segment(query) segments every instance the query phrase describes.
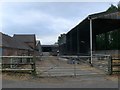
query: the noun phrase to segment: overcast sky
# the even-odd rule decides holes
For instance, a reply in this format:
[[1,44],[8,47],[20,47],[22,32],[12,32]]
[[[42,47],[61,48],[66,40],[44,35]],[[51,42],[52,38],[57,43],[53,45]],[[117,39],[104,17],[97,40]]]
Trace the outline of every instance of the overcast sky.
[[108,7],[112,4],[116,5],[117,3],[118,2],[111,3],[113,2],[75,2],[77,3],[69,2],[53,2],[55,3],[49,2],[6,2],[2,3],[2,10],[0,7],[0,27],[2,27],[2,32],[11,36],[14,34],[36,34],[37,39],[41,41],[42,44],[54,44],[57,40],[59,35],[63,33],[67,33],[68,31],[74,27],[79,23],[86,17],[90,14],[99,13],[97,12],[102,12],[108,9]]

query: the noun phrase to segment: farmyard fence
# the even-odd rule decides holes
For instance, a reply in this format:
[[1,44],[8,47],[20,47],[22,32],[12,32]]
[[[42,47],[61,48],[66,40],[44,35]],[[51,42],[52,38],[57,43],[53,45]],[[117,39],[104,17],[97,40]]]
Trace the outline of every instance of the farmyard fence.
[[111,56],[111,59],[109,63],[109,72],[110,76],[112,74],[120,74],[120,58],[112,58]]
[[34,75],[36,75],[36,68],[35,63],[36,57],[34,56],[0,56],[1,64],[1,68],[2,72],[19,72],[26,73],[30,73]]
[[[0,58],[2,62],[1,64],[3,73],[4,72],[18,72],[31,73],[32,75],[45,76],[43,77],[50,76],[69,76],[86,75],[90,75],[107,74],[113,74],[113,72],[119,72],[119,68],[118,68],[120,63],[118,63],[119,60],[114,58],[114,59],[109,55],[94,55],[93,58],[92,63],[93,67],[90,66],[90,56],[62,56],[58,57],[52,56],[42,56],[42,60],[41,61],[41,56],[1,56]],[[115,67],[117,67],[117,69],[112,69]],[[94,69],[95,67],[99,69]],[[101,70],[100,72],[98,71]],[[102,71],[104,72],[101,72]]]
[[[118,58],[118,54],[116,58],[116,56],[104,55],[99,55],[100,57],[100,60],[102,60],[102,64],[101,62],[99,66],[103,66],[100,68],[104,68],[105,71],[105,68],[103,67],[106,67],[106,70],[107,74],[111,75],[114,74],[120,74],[120,58]],[[104,60],[107,59],[107,61]],[[96,61],[92,62],[95,63],[95,62]],[[98,60],[97,63],[99,63]],[[102,56],[102,59],[101,57]],[[104,63],[103,64],[103,62],[104,62]],[[105,65],[105,63],[106,63],[106,64]],[[97,55],[97,56],[98,56],[98,55]]]

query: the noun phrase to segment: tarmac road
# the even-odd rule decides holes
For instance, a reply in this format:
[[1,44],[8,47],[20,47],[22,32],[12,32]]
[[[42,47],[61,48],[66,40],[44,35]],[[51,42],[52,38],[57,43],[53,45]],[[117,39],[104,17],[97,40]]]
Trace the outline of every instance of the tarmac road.
[[78,76],[80,77],[63,77],[65,78],[59,77],[61,78],[56,79],[56,81],[55,81],[50,78],[47,79],[49,80],[45,79],[48,81],[41,81],[38,79],[29,80],[25,81],[19,80],[5,80],[3,79],[2,87],[5,88],[118,88],[118,80],[111,80],[110,77],[104,76],[80,76],[82,77]]

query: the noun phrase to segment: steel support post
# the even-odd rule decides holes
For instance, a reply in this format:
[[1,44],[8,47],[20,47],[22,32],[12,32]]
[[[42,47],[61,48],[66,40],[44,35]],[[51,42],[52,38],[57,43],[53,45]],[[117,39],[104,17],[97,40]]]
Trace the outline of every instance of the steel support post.
[[92,48],[92,38],[93,40],[92,35],[92,19],[90,19],[90,57],[91,55],[90,62],[91,66],[93,62],[92,61],[93,57]]

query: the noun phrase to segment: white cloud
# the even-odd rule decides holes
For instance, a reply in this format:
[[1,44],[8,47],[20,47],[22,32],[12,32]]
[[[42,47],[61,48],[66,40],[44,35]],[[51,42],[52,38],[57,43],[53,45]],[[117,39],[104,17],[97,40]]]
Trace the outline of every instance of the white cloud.
[[[8,28],[12,26],[14,28],[18,26],[19,27],[27,27],[29,30],[29,28],[33,28],[33,31],[31,31],[37,34],[37,35],[41,35],[40,38],[42,44],[50,44],[55,42],[60,34],[68,31],[69,30],[78,23],[78,21],[72,20],[57,16],[54,16],[50,14],[43,12],[39,10],[30,10],[32,9],[28,10],[16,11],[16,8],[14,12],[14,10],[8,10],[10,11],[5,10],[3,13],[3,28],[9,27]],[[44,25],[45,26],[47,30],[45,34],[43,29],[41,32],[37,32],[42,29],[42,25]],[[25,31],[21,29],[21,33],[23,31]],[[43,35],[39,34],[41,33],[44,33]],[[52,32],[53,34],[52,34],[48,32]],[[18,28],[15,29],[18,30]],[[53,35],[54,33],[56,35]]]
[[0,32],[2,32],[2,3],[0,3]]
[[[40,39],[41,43],[44,44],[50,44],[55,43],[56,40],[57,42],[57,38],[61,33],[65,33],[67,32],[75,26],[81,21],[81,16],[87,17],[88,11],[94,11],[94,6],[92,9],[88,10],[87,8],[87,10],[84,8],[88,7],[89,4],[88,4],[84,7],[83,8],[82,4],[77,4],[72,3],[66,4],[65,2],[64,6],[63,3],[58,6],[60,7],[57,7],[58,3],[57,5],[53,4],[47,3],[47,5],[43,5],[46,3],[37,3],[39,4],[31,3],[9,3],[5,4],[4,2],[4,6],[2,14],[3,14],[2,20],[3,19],[2,23],[3,25],[3,29],[4,29],[6,33],[10,34],[19,33],[32,33],[36,34],[38,39]],[[97,7],[96,10],[97,12],[99,7]],[[85,12],[83,15],[83,13],[85,10],[86,10],[86,14]],[[61,9],[66,8],[65,10],[61,10]],[[76,8],[82,8],[80,10]],[[51,8],[50,12],[49,9],[49,8]],[[94,4],[93,2],[92,6]],[[98,5],[100,6],[101,5],[103,4]],[[69,5],[69,7],[66,6]],[[71,5],[74,4],[73,6]],[[49,7],[46,6],[48,5]],[[106,4],[105,6],[107,7]],[[0,14],[1,16],[1,11]],[[63,6],[61,6],[62,4]],[[79,6],[81,5],[81,7]],[[91,7],[91,4],[90,5]],[[70,7],[72,8],[69,8]]]
[[48,36],[38,36],[36,37],[38,41],[39,39],[42,45],[44,44],[47,45],[53,44],[57,41],[58,35],[53,35],[55,36],[50,35]]
[[118,2],[120,0],[113,0],[115,1],[111,0],[100,0],[102,1],[96,0],[1,0],[1,2]]
[[26,26],[26,27],[30,25],[34,26],[34,25],[39,23],[39,24],[43,23],[41,24],[45,24],[47,25],[46,27],[52,30],[57,33],[61,33],[65,31],[67,31],[73,27],[73,25],[74,27],[77,22],[78,24],[78,20],[75,21],[73,18],[73,20],[69,20],[62,17],[58,17],[51,15],[47,13],[45,13],[39,10],[25,10],[25,11],[14,13],[16,12],[9,12],[9,15],[8,12],[4,12],[4,15],[3,20],[4,18],[3,24],[7,24],[12,23],[16,25],[20,25],[18,26],[22,25]]

